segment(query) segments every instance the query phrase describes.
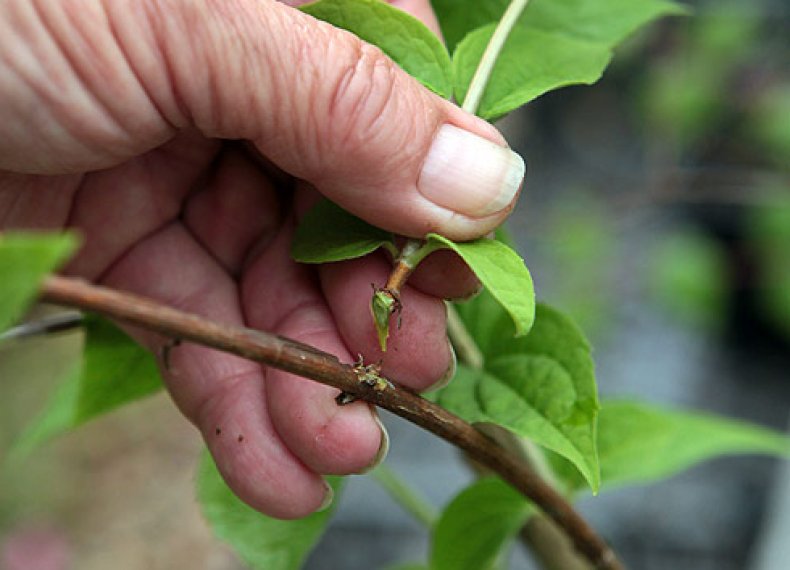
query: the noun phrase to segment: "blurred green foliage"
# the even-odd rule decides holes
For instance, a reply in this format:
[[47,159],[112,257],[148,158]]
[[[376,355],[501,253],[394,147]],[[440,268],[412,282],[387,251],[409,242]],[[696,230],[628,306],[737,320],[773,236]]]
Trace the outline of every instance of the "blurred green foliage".
[[775,323],[786,335],[790,340],[790,193],[784,192],[771,202],[752,209],[749,213],[747,232],[749,242],[753,248],[753,254],[759,263],[758,285],[760,292],[760,308],[767,319]]
[[766,158],[778,168],[785,171],[790,171],[790,80],[785,83],[774,86],[768,90],[759,98],[755,100],[752,110],[752,120],[748,126],[750,133],[755,141],[765,153]]
[[581,191],[575,191],[555,202],[547,215],[547,224],[542,236],[550,246],[552,268],[561,278],[556,280],[550,292],[551,301],[571,314],[585,332],[591,335],[605,332],[613,301],[612,293],[617,281],[616,262],[620,252],[616,229],[611,222],[611,216],[604,203]]
[[648,280],[651,292],[657,300],[677,317],[693,325],[715,330],[720,328],[727,299],[727,261],[717,242],[708,235],[693,227],[679,229],[657,244],[653,253],[652,274]]

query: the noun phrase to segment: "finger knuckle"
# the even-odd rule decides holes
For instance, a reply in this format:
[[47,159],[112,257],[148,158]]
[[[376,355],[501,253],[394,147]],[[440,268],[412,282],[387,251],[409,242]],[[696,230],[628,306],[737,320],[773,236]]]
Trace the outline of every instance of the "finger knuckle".
[[370,143],[376,136],[380,136],[380,124],[389,116],[394,96],[400,76],[400,72],[395,63],[378,48],[360,41],[356,41],[351,43],[351,49],[329,85],[330,91],[328,99],[327,115],[333,136],[344,142],[344,148],[357,148],[362,145]]

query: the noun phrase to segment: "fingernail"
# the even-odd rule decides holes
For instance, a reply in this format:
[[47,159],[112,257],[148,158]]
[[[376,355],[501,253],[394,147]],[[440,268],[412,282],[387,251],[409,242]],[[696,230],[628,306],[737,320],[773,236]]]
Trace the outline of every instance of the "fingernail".
[[518,191],[525,174],[525,164],[522,158],[510,149],[499,145],[472,133],[446,123],[440,128],[426,157],[418,183],[419,192],[429,200],[442,207],[470,217],[479,218],[499,212],[511,203]]
[[447,341],[451,357],[451,361],[449,367],[440,379],[430,387],[430,391],[437,391],[447,386],[454,376],[457,368],[457,357],[453,346],[448,337]]
[[478,280],[476,284],[474,289],[467,293],[463,295],[446,299],[446,300],[456,302],[463,302],[471,300],[481,293],[484,288],[481,282]]
[[370,410],[374,420],[381,431],[381,437],[379,449],[374,459],[369,466],[368,466],[358,474],[365,474],[371,471],[380,465],[385,460],[389,450],[390,444],[390,438],[387,429],[383,424],[375,408],[371,406]]
[[333,501],[334,497],[334,491],[332,487],[324,480],[324,485],[326,489],[325,495],[323,500],[316,512],[322,512],[328,509],[331,505]]

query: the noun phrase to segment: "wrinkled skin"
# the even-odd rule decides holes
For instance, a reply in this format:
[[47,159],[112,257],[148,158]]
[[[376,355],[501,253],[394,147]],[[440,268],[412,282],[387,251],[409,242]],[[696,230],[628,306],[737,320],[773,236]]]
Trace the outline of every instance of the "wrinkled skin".
[[[83,237],[83,247],[63,272],[143,295],[224,323],[250,326],[290,337],[353,361],[360,352],[373,362],[381,357],[368,311],[371,283],[384,284],[390,263],[383,255],[317,267],[297,266],[287,255],[296,219],[321,192],[371,222],[406,235],[419,236],[435,229],[458,239],[482,235],[497,225],[507,212],[479,220],[425,207],[414,190],[421,163],[439,125],[450,122],[501,144],[498,132],[423,89],[370,46],[273,0],[191,1],[7,0],[0,7],[0,229],[75,227]],[[372,409],[362,401],[338,408],[331,388],[219,352],[185,344],[172,350],[162,375],[177,406],[200,429],[226,481],[245,502],[270,515],[288,518],[307,515],[323,503],[327,491],[320,475],[361,472],[375,460],[383,439]],[[412,389],[423,390],[441,379],[452,365],[442,298],[469,295],[478,285],[459,260],[444,252],[427,260],[403,292],[403,328],[393,332],[383,372]],[[404,0],[395,4],[437,27],[427,0]],[[130,330],[135,339],[159,356],[167,340],[143,330]]]

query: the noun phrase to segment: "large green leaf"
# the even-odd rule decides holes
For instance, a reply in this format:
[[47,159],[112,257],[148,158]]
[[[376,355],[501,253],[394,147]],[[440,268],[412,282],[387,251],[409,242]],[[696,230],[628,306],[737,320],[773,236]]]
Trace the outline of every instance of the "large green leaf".
[[90,315],[85,319],[85,346],[82,361],[69,372],[63,382],[50,398],[44,410],[19,438],[14,452],[25,452],[57,435],[130,402],[137,400],[160,390],[162,385],[155,358],[107,319]]
[[[567,85],[593,83],[600,77],[611,58],[613,48],[637,28],[662,15],[684,13],[684,9],[675,3],[659,0],[532,0],[509,35],[493,69],[478,110],[480,116],[493,120],[551,90]],[[446,0],[438,2],[443,27],[453,41],[458,41],[453,57],[456,99],[463,101],[470,82],[507,1],[496,0],[486,8],[474,6],[460,8],[457,3],[454,11],[444,6]]]
[[[494,120],[549,91],[572,84],[592,84],[599,79],[613,54],[607,46],[555,32],[536,29],[515,28],[511,32],[495,65],[477,111],[477,115],[490,120]],[[496,26],[492,24],[470,33],[458,46],[453,61],[456,84],[455,96],[458,101],[464,101],[469,85]]]
[[0,233],[0,333],[21,318],[25,311],[38,294],[39,286],[44,277],[58,268],[76,248],[77,242],[74,236],[67,234]]
[[394,238],[391,233],[373,226],[344,210],[329,200],[322,200],[307,212],[297,229],[292,242],[291,255],[297,261],[304,263],[321,263],[345,260],[363,256],[381,247],[394,247]]
[[431,553],[431,570],[483,570],[489,568],[499,556],[504,546],[536,510],[519,493],[499,479],[490,478],[479,480],[456,496],[445,509],[433,533]]
[[[237,498],[224,482],[209,454],[204,451],[199,466],[197,480],[197,494],[204,514],[217,537],[231,545],[237,553],[253,570],[298,570],[323,533],[333,511],[333,507],[298,520],[280,520],[268,517],[254,510]],[[337,498],[342,479],[329,478]]]
[[[603,404],[599,417],[598,446],[603,488],[617,487],[627,484],[646,483],[671,476],[704,461],[723,455],[744,454],[763,454],[787,456],[790,452],[790,440],[785,435],[754,425],[705,413],[675,410],[644,403],[625,401],[608,401]],[[575,473],[560,466],[559,473],[574,488],[580,489],[584,483]]]
[[407,72],[433,91],[448,99],[452,93],[452,75],[451,64],[448,52],[438,37],[421,22],[408,14],[380,0],[321,0],[314,3],[303,6],[302,10],[315,17],[352,32],[362,39],[377,46]]
[[535,319],[535,296],[533,283],[530,274],[521,257],[502,242],[483,238],[468,242],[455,242],[436,234],[429,234],[427,238],[429,243],[435,244],[437,248],[445,248],[453,250],[466,262],[488,291],[504,308],[512,319],[515,326],[515,334],[519,336],[528,333]]
[[[687,9],[677,3],[663,0],[531,0],[517,26],[551,31],[557,30],[578,38],[596,41],[614,46],[641,26],[662,15],[687,13]],[[445,40],[451,52],[466,35],[479,28],[498,21],[511,0],[430,0],[438,17]]]
[[676,2],[664,0],[533,0],[522,15],[519,25],[529,28],[560,31],[570,36],[598,42],[613,47],[644,25],[662,16],[688,14],[688,8]]
[[[538,305],[535,323],[530,333],[523,338],[514,338],[508,334],[508,330],[496,327],[497,320],[492,316],[484,317],[480,326],[471,326],[470,331],[476,339],[483,337],[487,343],[479,343],[484,357],[484,370],[474,370],[461,366],[453,381],[435,396],[439,404],[470,422],[492,422],[555,452],[568,459],[580,472],[593,490],[597,491],[600,481],[596,443],[598,404],[593,364],[589,345],[581,332],[568,317],[544,305]],[[470,312],[461,315],[469,324]]]

